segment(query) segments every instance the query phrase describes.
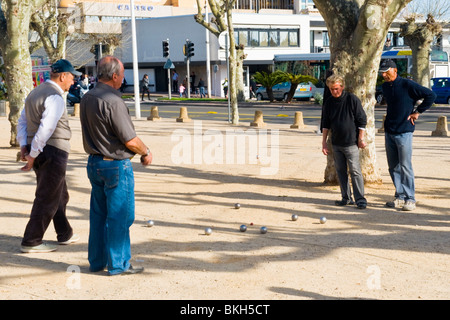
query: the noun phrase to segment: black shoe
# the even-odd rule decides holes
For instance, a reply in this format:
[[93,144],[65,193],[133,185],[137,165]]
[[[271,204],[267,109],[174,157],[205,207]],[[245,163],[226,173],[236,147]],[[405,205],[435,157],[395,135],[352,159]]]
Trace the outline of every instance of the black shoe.
[[357,204],[357,208],[360,209],[366,209],[367,205],[366,203],[362,202],[358,203]]
[[355,203],[351,200],[350,200],[343,199],[339,201],[337,200],[335,201],[335,205],[339,206],[352,205]]

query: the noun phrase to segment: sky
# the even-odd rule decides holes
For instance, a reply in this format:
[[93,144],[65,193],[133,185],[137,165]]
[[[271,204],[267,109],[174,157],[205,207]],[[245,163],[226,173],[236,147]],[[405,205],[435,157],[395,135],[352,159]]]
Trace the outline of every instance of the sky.
[[450,21],[450,0],[412,0],[408,5],[409,10],[417,10],[421,13],[425,14],[425,15],[429,12],[436,13],[440,11],[442,14],[441,19]]

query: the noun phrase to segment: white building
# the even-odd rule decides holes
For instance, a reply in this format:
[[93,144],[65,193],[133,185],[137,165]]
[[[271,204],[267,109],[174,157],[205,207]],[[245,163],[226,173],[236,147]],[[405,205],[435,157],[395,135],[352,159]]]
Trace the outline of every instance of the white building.
[[[190,70],[196,74],[195,86],[201,77],[206,83],[206,29],[195,21],[193,15],[136,20],[139,69],[140,80],[144,74],[148,74],[154,91],[167,91],[167,72],[163,68],[167,58],[163,58],[162,41],[168,39],[170,44],[170,58],[182,80],[186,75],[186,65],[183,47],[187,39],[194,43],[195,55],[191,58]],[[233,13],[235,36],[238,42],[244,44],[247,56],[244,62],[244,81],[248,81],[247,75],[252,74],[259,70],[265,70],[267,65],[272,65],[275,53],[306,53],[310,52],[309,21],[309,15],[289,15],[245,13]],[[218,38],[210,33],[209,41],[211,69],[211,93],[218,96],[223,94],[221,88],[221,83],[227,76],[227,69],[225,49],[220,47]],[[128,83],[132,82],[132,49],[125,49],[122,58],[126,68],[126,78]],[[123,33],[131,32],[129,24],[123,24]]]

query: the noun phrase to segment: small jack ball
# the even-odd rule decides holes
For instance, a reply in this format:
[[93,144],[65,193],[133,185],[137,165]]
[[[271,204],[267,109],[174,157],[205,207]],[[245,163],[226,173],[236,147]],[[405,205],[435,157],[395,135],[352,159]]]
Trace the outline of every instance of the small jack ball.
[[320,219],[320,223],[323,224],[325,224],[327,220],[326,217],[321,217]]
[[208,227],[209,228],[205,228],[205,235],[211,235],[212,231],[212,229]]
[[264,227],[264,226],[260,228],[260,233],[263,234],[267,233],[267,227]]
[[235,204],[235,209],[238,209],[242,206],[238,203]]
[[241,225],[240,227],[240,231],[243,232],[245,232],[247,230],[247,226],[245,225]]
[[296,221],[298,219],[298,215],[297,214],[293,214],[291,217],[292,221]]

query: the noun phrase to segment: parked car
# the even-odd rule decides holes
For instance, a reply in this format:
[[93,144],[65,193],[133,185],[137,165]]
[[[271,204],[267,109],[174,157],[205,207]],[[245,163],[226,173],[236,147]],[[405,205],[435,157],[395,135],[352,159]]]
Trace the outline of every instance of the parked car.
[[431,81],[431,87],[432,91],[436,94],[436,98],[435,103],[450,104],[450,77],[443,77],[439,78],[432,78]]
[[[312,83],[302,83],[297,86],[297,88],[293,97],[295,99],[310,99],[313,95],[315,87]],[[272,87],[273,94],[275,100],[282,100],[286,101],[290,88],[290,82],[283,82]],[[261,86],[256,90],[256,96],[257,100],[269,100],[265,87]]]

